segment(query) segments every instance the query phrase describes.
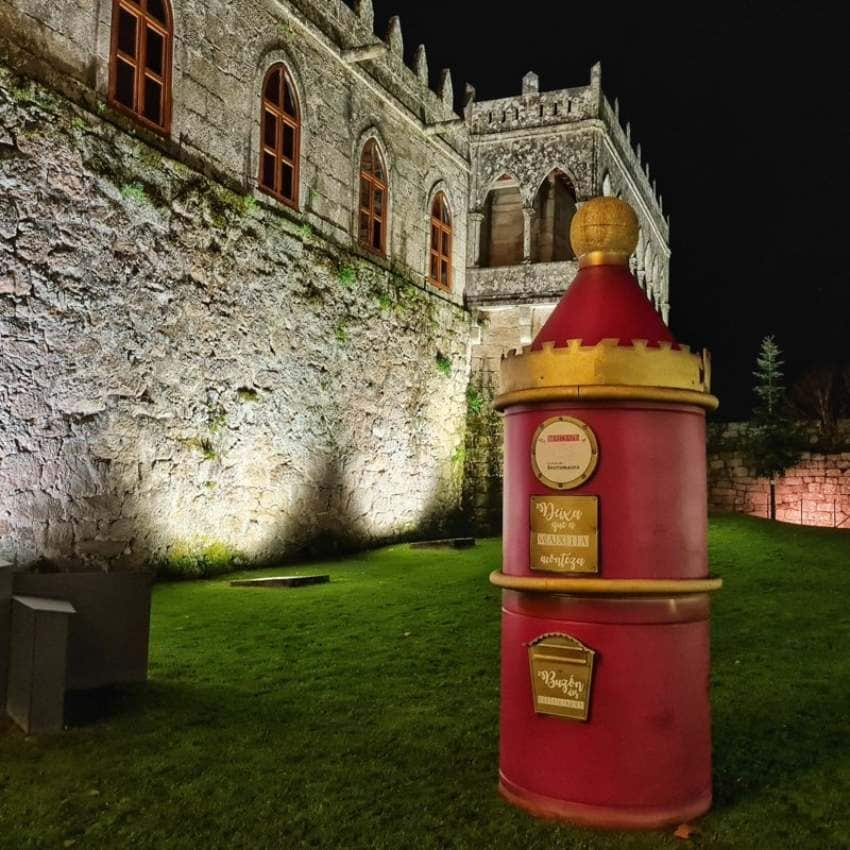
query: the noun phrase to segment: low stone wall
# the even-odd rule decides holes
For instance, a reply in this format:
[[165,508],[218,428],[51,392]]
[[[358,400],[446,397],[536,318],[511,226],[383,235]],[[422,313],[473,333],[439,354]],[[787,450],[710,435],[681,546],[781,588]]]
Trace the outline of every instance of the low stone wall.
[[[850,451],[830,454],[804,452],[800,462],[776,481],[776,519],[786,522],[814,526],[850,528]],[[742,431],[741,423],[731,423],[714,429],[715,442],[721,444],[720,449],[709,449],[708,463],[709,473],[709,509],[715,511],[737,512],[768,518],[770,511],[769,480],[755,476],[749,467],[740,448],[734,446]]]

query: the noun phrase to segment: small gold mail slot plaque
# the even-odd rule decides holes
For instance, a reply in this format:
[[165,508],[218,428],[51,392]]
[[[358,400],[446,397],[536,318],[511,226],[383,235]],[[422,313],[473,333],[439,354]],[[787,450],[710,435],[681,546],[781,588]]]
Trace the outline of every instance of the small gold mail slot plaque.
[[555,633],[541,636],[529,645],[529,656],[535,712],[584,722],[588,719],[595,652],[568,635]]
[[599,572],[598,555],[598,496],[572,496],[554,495],[550,496],[532,496],[530,507],[530,569],[544,571],[594,574]]

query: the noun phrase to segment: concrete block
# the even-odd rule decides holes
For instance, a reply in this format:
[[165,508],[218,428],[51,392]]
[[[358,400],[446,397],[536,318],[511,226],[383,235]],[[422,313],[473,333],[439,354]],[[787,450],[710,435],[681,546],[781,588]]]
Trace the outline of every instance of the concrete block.
[[116,684],[144,682],[147,676],[150,619],[151,576],[139,573],[71,573],[39,574],[17,573],[14,578],[14,593],[69,601],[78,612],[71,625],[68,650],[67,685],[68,690],[93,688]]
[[463,549],[475,547],[475,538],[469,537],[461,537],[459,538],[453,538],[425,541],[419,541],[409,544],[409,548],[414,549],[437,549],[444,548]]
[[276,577],[236,580],[230,582],[231,587],[287,588],[298,587],[326,583],[330,581],[330,576],[326,574],[323,575]]
[[12,596],[12,650],[10,656],[7,701],[7,712],[26,734],[47,734],[61,731],[63,727],[69,618],[75,613],[73,606],[66,601],[24,596]]

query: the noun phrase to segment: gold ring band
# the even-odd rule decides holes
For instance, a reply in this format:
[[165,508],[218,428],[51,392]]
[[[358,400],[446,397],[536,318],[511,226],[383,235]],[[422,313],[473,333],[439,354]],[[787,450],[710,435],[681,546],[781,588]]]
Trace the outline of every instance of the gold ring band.
[[602,250],[595,250],[582,255],[578,258],[579,262],[579,267],[583,269],[591,266],[606,265],[615,265],[628,267],[630,254],[622,251]]
[[692,390],[658,387],[620,386],[613,385],[599,385],[595,386],[564,386],[542,387],[515,390],[498,396],[493,403],[494,410],[501,411],[510,406],[551,402],[616,401],[648,401],[695,405],[710,411],[716,409],[719,404],[717,397],[708,393]]
[[615,595],[620,596],[641,595],[677,595],[712,592],[719,590],[723,583],[721,578],[713,577],[702,579],[611,579],[564,577],[508,576],[497,569],[491,573],[489,579],[492,584],[503,589],[544,593],[560,593],[578,595]]

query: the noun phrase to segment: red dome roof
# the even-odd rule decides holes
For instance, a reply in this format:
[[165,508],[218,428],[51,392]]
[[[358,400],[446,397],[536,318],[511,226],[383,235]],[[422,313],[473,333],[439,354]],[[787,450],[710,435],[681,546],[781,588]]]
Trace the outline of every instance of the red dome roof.
[[605,339],[618,339],[621,346],[630,346],[633,340],[646,340],[651,347],[663,343],[671,343],[673,348],[680,348],[672,334],[651,304],[635,278],[625,266],[609,264],[605,265],[593,265],[582,268],[531,345],[533,350],[540,350],[545,342],[553,342],[558,347],[565,345],[568,340],[581,340],[583,345],[594,345]]

